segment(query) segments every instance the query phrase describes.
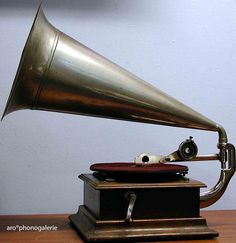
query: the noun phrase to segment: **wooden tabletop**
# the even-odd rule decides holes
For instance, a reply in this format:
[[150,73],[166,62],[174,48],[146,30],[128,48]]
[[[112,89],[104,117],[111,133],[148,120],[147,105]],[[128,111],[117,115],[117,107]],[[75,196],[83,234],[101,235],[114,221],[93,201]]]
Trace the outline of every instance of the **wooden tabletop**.
[[[68,218],[68,214],[61,214],[59,215],[38,215],[8,216],[0,216],[0,242],[3,243],[44,243],[48,242],[57,243],[79,243],[84,242],[79,235],[70,224]],[[224,211],[204,211],[200,214],[207,219],[208,225],[211,228],[219,232],[220,236],[216,239],[200,240],[186,240],[176,241],[176,243],[236,243],[236,210],[226,210]],[[170,241],[165,241],[165,243],[170,243]]]

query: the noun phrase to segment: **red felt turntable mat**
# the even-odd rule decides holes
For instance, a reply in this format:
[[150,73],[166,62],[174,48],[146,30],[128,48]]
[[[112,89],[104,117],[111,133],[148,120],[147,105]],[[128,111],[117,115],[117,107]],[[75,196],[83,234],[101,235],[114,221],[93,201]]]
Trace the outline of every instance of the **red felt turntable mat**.
[[142,166],[137,165],[134,163],[128,163],[125,162],[121,163],[100,163],[94,164],[89,168],[93,171],[99,172],[107,174],[179,174],[186,173],[188,172],[188,168],[187,166],[172,164],[154,164]]

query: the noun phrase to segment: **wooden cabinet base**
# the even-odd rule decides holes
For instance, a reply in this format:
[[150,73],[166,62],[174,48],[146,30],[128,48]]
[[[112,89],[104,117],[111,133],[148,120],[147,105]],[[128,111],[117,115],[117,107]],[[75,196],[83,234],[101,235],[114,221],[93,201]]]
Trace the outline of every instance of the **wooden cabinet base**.
[[129,223],[119,220],[114,220],[100,221],[95,219],[88,211],[84,206],[80,206],[78,213],[70,216],[70,220],[76,228],[82,235],[86,240],[90,242],[119,241],[142,241],[161,240],[184,239],[203,239],[217,237],[218,233],[208,228],[207,224],[205,219],[201,217],[197,218],[185,218],[150,220],[134,220],[133,222]]
[[[108,181],[97,177],[91,174],[83,174],[79,176],[84,182],[84,205],[80,206],[77,214],[70,216],[70,220],[78,231],[80,232],[87,241],[105,242],[106,241],[141,241],[183,239],[204,239],[217,237],[218,233],[208,228],[205,218],[200,217],[199,203],[200,201],[200,188],[205,186],[201,182],[183,177],[174,180],[150,181],[137,181],[128,183],[123,181]],[[129,201],[127,195],[135,195],[135,202]]]

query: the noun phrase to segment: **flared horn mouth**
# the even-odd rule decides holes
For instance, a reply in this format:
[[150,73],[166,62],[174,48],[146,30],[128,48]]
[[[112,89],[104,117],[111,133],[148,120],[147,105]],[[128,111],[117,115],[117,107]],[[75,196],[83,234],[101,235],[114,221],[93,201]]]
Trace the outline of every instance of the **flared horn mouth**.
[[[35,81],[38,79],[35,75],[40,75],[40,64],[42,70],[44,63],[48,62],[48,56],[50,55],[51,51],[50,39],[54,36],[57,31],[54,27],[49,24],[43,12],[42,7],[42,3],[40,3],[30,31],[25,45],[22,53],[20,61],[13,84],[11,90],[10,94],[7,101],[1,120],[2,121],[5,116],[10,113],[17,110],[24,109],[33,108],[34,99],[35,99],[37,91],[39,88],[39,81]],[[36,77],[33,79],[31,78]]]
[[47,21],[40,5],[24,49],[14,83],[2,118],[11,112],[21,109],[35,109],[68,113],[140,122],[206,130],[218,131],[218,125],[206,117],[154,87],[80,43],[59,31]]

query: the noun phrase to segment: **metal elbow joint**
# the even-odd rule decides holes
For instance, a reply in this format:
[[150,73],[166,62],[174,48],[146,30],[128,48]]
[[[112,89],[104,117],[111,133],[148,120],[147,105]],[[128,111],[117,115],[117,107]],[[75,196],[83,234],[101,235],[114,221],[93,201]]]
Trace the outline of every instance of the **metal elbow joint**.
[[221,170],[220,177],[217,183],[214,187],[200,195],[200,207],[203,208],[207,207],[211,205],[221,198],[221,197],[225,191],[229,183],[229,182],[234,174],[236,169],[236,164],[235,149],[234,145],[228,143],[227,135],[223,127],[219,125],[218,127],[219,139],[218,147],[220,150],[219,159],[221,163]]

